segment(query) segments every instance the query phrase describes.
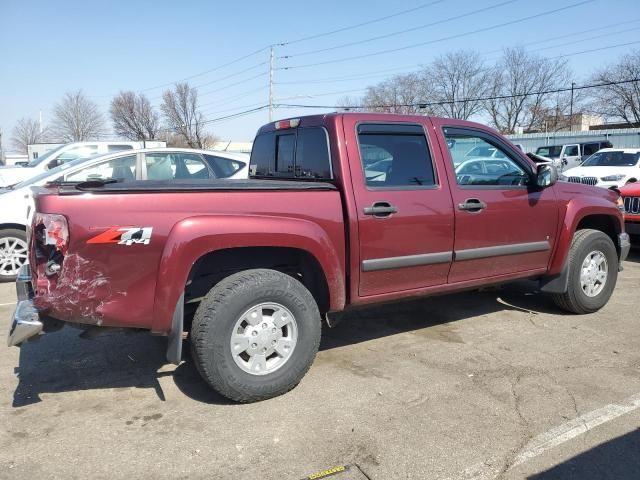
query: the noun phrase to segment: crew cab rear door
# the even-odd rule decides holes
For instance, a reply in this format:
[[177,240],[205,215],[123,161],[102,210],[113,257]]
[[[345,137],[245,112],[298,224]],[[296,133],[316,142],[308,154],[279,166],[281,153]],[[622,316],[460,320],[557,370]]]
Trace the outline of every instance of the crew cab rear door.
[[419,123],[379,121],[373,115],[371,121],[362,121],[362,117],[344,116],[344,126],[356,207],[359,238],[359,296],[363,297],[421,288],[446,283],[452,257],[453,243],[453,206],[441,158],[431,136],[429,119],[425,119]]
[[[553,249],[558,223],[558,208],[553,188],[539,189],[532,186],[536,166],[500,137],[486,130],[457,125],[447,120],[434,119],[443,155],[449,158],[446,162],[455,212],[455,235],[454,258],[449,277],[449,284],[546,269]],[[491,157],[470,157],[466,154],[478,146],[494,146],[499,153]]]

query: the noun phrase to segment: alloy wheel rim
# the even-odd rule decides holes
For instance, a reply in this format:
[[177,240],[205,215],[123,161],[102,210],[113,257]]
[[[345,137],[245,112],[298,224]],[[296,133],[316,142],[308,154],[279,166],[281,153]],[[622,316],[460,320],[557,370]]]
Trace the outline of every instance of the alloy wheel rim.
[[584,294],[589,297],[594,297],[601,293],[607,281],[608,271],[608,264],[605,256],[602,251],[597,250],[589,253],[585,258],[581,266],[580,279],[581,287]]
[[230,346],[232,357],[237,366],[247,373],[254,375],[265,375],[277,371],[289,360],[296,346],[298,337],[298,331],[296,319],[290,311],[281,304],[269,302],[253,306],[244,312],[236,321],[231,335]]
[[28,247],[26,241],[22,239],[14,237],[4,237],[0,239],[0,276],[16,276],[21,266],[27,262]]

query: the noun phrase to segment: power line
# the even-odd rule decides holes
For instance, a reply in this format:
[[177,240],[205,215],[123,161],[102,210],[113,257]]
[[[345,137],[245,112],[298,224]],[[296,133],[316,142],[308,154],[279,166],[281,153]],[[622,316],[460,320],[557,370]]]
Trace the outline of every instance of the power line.
[[424,8],[438,4],[443,2],[445,0],[438,0],[416,6],[416,7],[398,12],[374,19],[356,24],[325,32],[311,35],[288,41],[278,43],[277,46],[284,46],[302,42],[327,36],[358,28],[376,23],[406,14],[411,13]]
[[259,91],[262,91],[266,88],[262,86],[253,90],[243,92],[243,93],[230,98],[226,98],[225,100],[221,101],[213,101],[202,104],[200,104],[200,107],[204,107],[212,105],[220,106],[228,104],[238,100],[238,99],[242,99],[251,94],[255,93]]
[[308,64],[297,65],[286,67],[281,67],[277,70],[290,70],[330,64],[365,58],[392,53],[405,50],[463,37],[492,30],[506,26],[520,23],[537,18],[553,14],[594,2],[596,0],[584,0],[579,2],[555,9],[544,11],[540,13],[523,17],[513,20],[478,29],[433,40],[427,41],[390,49],[383,50],[361,55],[346,57]]
[[[636,18],[636,19],[623,22],[618,22],[597,27],[577,32],[574,32],[558,36],[554,36],[551,38],[529,42],[522,46],[527,46],[550,42],[564,38],[571,37],[584,34],[602,30],[607,29],[613,27],[617,27],[628,24],[633,23],[639,22],[640,18]],[[483,53],[487,55],[502,52],[502,49],[497,49]],[[591,39],[591,37],[580,41],[586,41]]]
[[157,89],[172,85],[179,82],[182,82],[205,75],[237,63],[241,61],[251,57],[268,49],[268,45],[243,56],[237,58],[231,61],[193,75],[188,76],[181,79],[140,90],[138,92],[143,92]]
[[224,120],[245,116],[249,114],[267,109],[269,105],[264,105],[248,110],[241,112],[212,119],[201,122],[203,124],[215,123]]
[[[206,75],[213,72],[217,71],[268,50],[275,46],[282,46],[289,45],[327,36],[383,21],[389,19],[417,11],[444,2],[444,0],[436,0],[421,5],[367,21],[341,28],[292,40],[273,44],[266,45],[258,49],[227,62],[214,67],[180,79],[142,89],[136,90],[139,92],[145,92],[173,85],[176,83],[186,81]],[[95,97],[109,97],[114,95],[104,95],[102,96],[92,96]]]
[[501,95],[486,97],[467,98],[454,100],[431,102],[401,103],[389,105],[346,106],[328,105],[314,105],[292,104],[278,104],[279,107],[294,108],[341,109],[364,109],[381,108],[404,107],[415,107],[424,108],[431,106],[470,102],[475,102],[504,99],[543,95],[566,92],[573,90],[578,90],[602,87],[636,82],[640,82],[640,78],[635,78],[626,80],[579,86],[566,87],[557,89],[517,94]]
[[[387,73],[392,72],[409,73],[425,65],[422,63],[387,69],[377,70],[344,76],[319,78],[307,80],[298,80],[278,82],[275,85],[299,85],[344,82],[381,76],[386,76]],[[553,38],[520,44],[517,46],[524,47],[545,43],[559,39],[565,38],[601,30],[615,26],[638,22],[640,19],[635,19],[625,22],[610,24],[596,28],[566,34],[561,36],[557,36]],[[557,48],[568,45],[573,44],[578,42],[571,41],[543,48]],[[503,48],[479,53],[483,56],[502,52]],[[594,38],[600,38],[606,35],[580,40],[580,42],[588,41]],[[611,35],[625,32],[629,30],[625,30],[613,33]],[[529,50],[532,51],[543,50],[541,49]]]
[[306,51],[295,54],[281,56],[282,59],[287,59],[315,54],[344,48],[371,42],[392,37],[442,24],[494,9],[516,2],[521,0],[508,0],[462,14],[449,17],[445,19],[417,26],[361,40],[341,44],[329,47]]
[[[217,83],[224,80],[234,77],[255,69],[266,64],[268,62],[262,62],[252,66],[217,79],[201,84],[192,86],[192,88],[199,88]],[[162,95],[158,95],[151,98],[150,101],[156,100],[162,98]],[[256,78],[263,75],[262,73],[251,78],[246,80],[247,81]],[[218,91],[228,87],[222,87],[214,91]],[[231,85],[236,85],[240,82],[235,82]]]
[[569,54],[565,54],[552,57],[548,57],[549,59],[564,58],[564,57],[577,55],[599,51],[615,48],[623,46],[627,46],[636,44],[640,43],[640,41],[634,41],[632,42],[622,43],[603,47],[586,50],[575,52]]

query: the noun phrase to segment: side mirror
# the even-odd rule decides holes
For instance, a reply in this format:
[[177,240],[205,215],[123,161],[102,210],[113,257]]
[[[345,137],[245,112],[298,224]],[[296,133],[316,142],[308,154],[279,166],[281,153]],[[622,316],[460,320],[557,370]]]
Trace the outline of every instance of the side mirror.
[[57,159],[53,159],[47,163],[47,169],[52,169],[60,165],[60,161]]
[[546,188],[555,184],[558,179],[558,175],[557,170],[555,166],[551,164],[542,164],[537,166],[536,179],[536,183],[537,187],[542,188]]

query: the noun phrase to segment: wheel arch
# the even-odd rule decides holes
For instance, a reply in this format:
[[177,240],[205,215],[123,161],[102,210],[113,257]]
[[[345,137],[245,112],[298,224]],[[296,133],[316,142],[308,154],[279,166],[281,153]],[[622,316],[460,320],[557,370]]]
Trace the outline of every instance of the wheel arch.
[[[223,278],[239,271],[252,268],[270,268],[301,277],[303,283],[316,295],[320,310],[339,310],[344,307],[346,294],[343,247],[335,245],[327,233],[317,224],[306,220],[279,217],[229,216],[219,216],[193,217],[179,222],[168,235],[157,273],[152,331],[156,333],[166,333],[170,331],[177,303],[182,295],[189,292],[193,298],[206,287],[210,288]],[[292,265],[303,271],[291,272]],[[185,295],[185,303],[189,300]]]

